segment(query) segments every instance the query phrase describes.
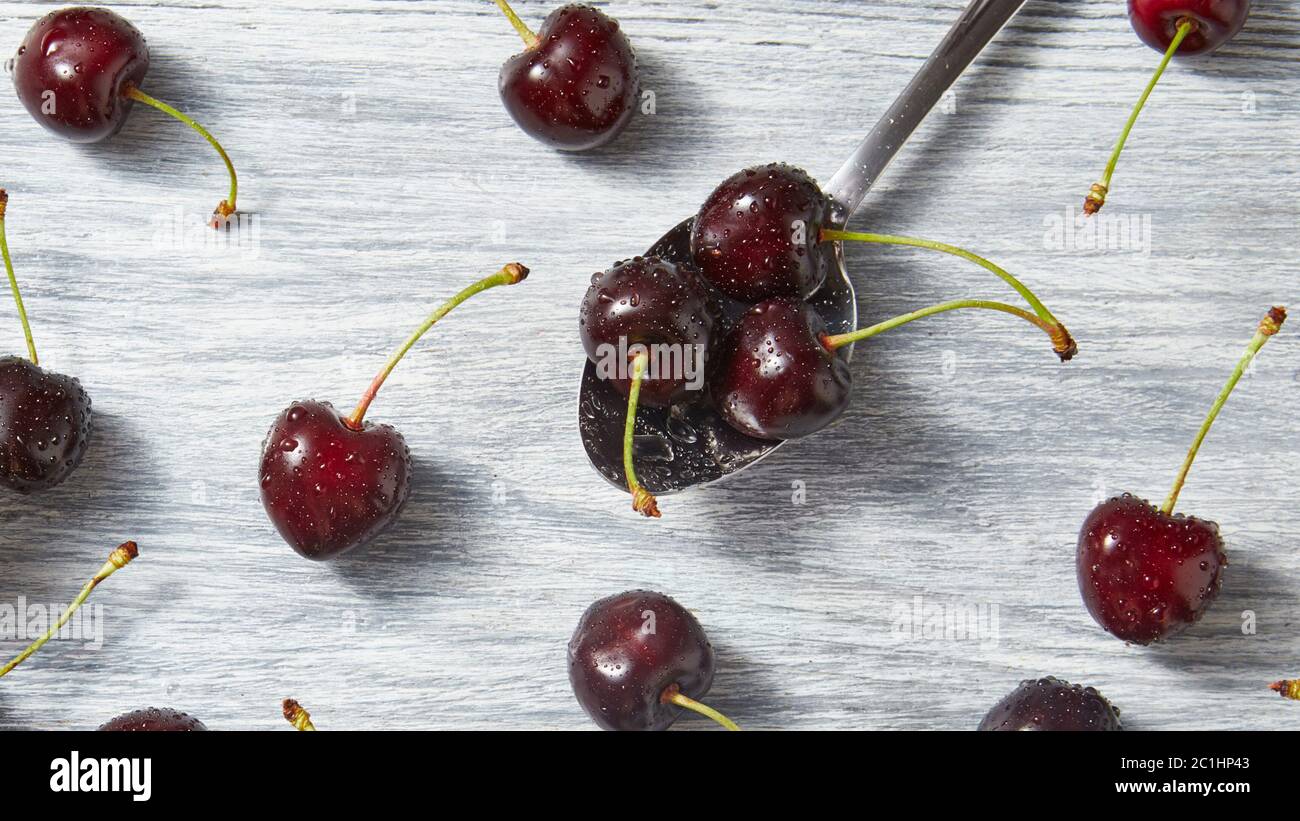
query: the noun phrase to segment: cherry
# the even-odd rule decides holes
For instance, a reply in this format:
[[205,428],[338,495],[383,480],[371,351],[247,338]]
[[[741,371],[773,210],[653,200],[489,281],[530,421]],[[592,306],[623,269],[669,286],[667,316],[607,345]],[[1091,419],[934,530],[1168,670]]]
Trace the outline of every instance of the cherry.
[[724,181],[709,195],[692,225],[691,252],[696,265],[708,281],[723,294],[750,305],[773,297],[807,298],[826,281],[828,260],[814,248],[821,228],[830,215],[830,202],[815,182],[802,170],[787,165],[776,163],[742,170]]
[[1173,58],[1194,57],[1210,53],[1234,37],[1245,24],[1250,10],[1250,0],[1129,0],[1128,6],[1130,21],[1137,34],[1148,45],[1165,55],[1131,113],[1115,146],[1101,181],[1093,185],[1085,200],[1084,210],[1089,216],[1097,213],[1106,203],[1115,169],[1136,121]]
[[135,101],[157,109],[181,121],[203,136],[218,152],[226,166],[231,182],[229,198],[220,203],[212,216],[212,227],[222,227],[236,211],[238,185],[235,170],[223,147],[201,125],[175,109],[147,95],[139,88],[149,67],[149,52],[143,35],[130,22],[105,8],[72,7],[49,13],[31,27],[12,62],[13,79],[19,99],[34,118],[49,131],[74,142],[93,143],[108,139],[121,128]]
[[821,317],[808,304],[792,299],[772,299],[759,304],[745,313],[720,345],[709,387],[720,416],[737,430],[758,439],[783,440],[807,436],[826,427],[846,410],[853,381],[847,365],[835,353],[838,349],[925,317],[953,310],[972,308],[998,311],[1022,318],[1048,333],[1062,362],[1073,357],[1077,347],[1063,326],[1016,307],[984,300],[960,300],[929,307],[850,333],[830,336]]
[[714,652],[702,627],[692,614],[667,595],[639,590],[602,599],[587,608],[567,648],[570,680],[579,703],[597,725],[606,730],[665,730],[681,716],[682,708],[698,712],[733,730],[740,729],[725,717],[695,700],[708,693],[714,676]]
[[1144,645],[1172,636],[1199,620],[1220,592],[1222,570],[1228,562],[1216,523],[1173,513],[1179,494],[1204,438],[1243,373],[1263,345],[1278,332],[1286,316],[1283,308],[1273,308],[1261,323],[1260,327],[1201,427],[1176,480],[1173,490],[1159,509],[1128,494],[1101,503],[1089,515],[1081,528],[1077,549],[1078,582],[1085,605],[1097,623],[1121,640]]
[[701,375],[713,341],[715,325],[721,322],[718,313],[696,271],[687,265],[680,265],[655,257],[637,257],[594,275],[580,308],[579,327],[584,349],[602,377],[626,397],[631,391],[630,364],[640,350],[648,350],[654,363],[659,364],[641,386],[640,401],[647,406],[666,407],[697,397],[703,388]]
[[714,343],[714,329],[721,321],[720,312],[694,269],[655,257],[638,257],[593,276],[579,313],[580,334],[587,354],[600,376],[629,398],[624,446],[625,472],[633,499],[633,508],[647,517],[660,517],[656,500],[638,482],[632,460],[636,411],[640,404],[664,408],[696,398],[703,392],[707,362]]
[[181,732],[208,731],[206,725],[197,718],[170,708],[151,708],[133,711],[116,717],[97,728],[102,732]]
[[345,417],[327,403],[312,401],[296,402],[278,416],[263,443],[260,471],[261,498],[268,516],[286,542],[303,557],[316,560],[332,559],[373,539],[394,521],[409,493],[411,466],[409,450],[397,429],[364,421],[365,414],[384,382],[404,356],[427,331],[452,309],[484,290],[525,280],[529,269],[512,262],[496,273],[467,287],[428,317],[385,364],[351,414]]
[[285,719],[299,731],[317,731],[307,710],[296,700],[290,698],[283,700],[282,709]]
[[0,358],[0,481],[18,491],[25,493],[53,488],[68,478],[82,460],[90,438],[92,421],[91,401],[77,379],[42,369],[39,365],[32,334],[13,268],[5,230],[8,194],[0,188],[0,250],[26,340],[29,359],[12,356]]
[[138,557],[138,547],[134,541],[126,541],[112,551],[102,567],[86,584],[75,599],[43,636],[39,638],[8,663],[0,668],[0,677],[5,676],[33,655],[52,638],[56,635],[72,616],[84,603],[96,587],[106,579]]
[[261,494],[265,509],[283,538],[300,554],[310,559],[327,559],[372,540],[393,523],[410,492],[411,455],[401,434],[392,426],[367,423],[356,429],[331,404],[306,400],[291,405],[278,416],[264,441],[261,468]]
[[852,388],[852,375],[846,362],[821,342],[827,331],[824,321],[810,306],[796,299],[770,299],[751,308],[736,324],[722,346],[711,387],[719,414],[734,428],[756,438],[780,440],[804,437],[824,428],[841,415],[848,406]]
[[503,103],[513,119],[527,134],[556,149],[581,152],[610,143],[626,126],[636,110],[639,93],[638,69],[634,52],[617,22],[591,6],[576,4],[563,5],[548,16],[537,33],[531,31],[504,0],[495,0],[522,38],[527,48],[504,63],[499,76],[499,90]]
[[979,726],[979,731],[1123,731],[1119,711],[1094,688],[1068,684],[1051,676],[1036,680],[1027,680],[990,710]]

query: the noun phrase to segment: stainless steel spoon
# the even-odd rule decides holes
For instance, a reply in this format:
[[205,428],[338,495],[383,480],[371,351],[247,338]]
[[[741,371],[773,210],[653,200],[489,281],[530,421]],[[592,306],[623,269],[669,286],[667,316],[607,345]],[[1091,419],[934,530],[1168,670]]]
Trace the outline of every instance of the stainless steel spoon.
[[[963,71],[1021,7],[1026,0],[973,0],[929,59],[825,188],[833,206],[832,227],[843,227],[910,135]],[[700,485],[717,481],[758,462],[785,443],[753,439],[734,430],[703,402],[666,409],[639,407],[635,441],[636,472],[642,484],[654,495],[669,495]],[[596,374],[595,366],[588,360],[581,381],[578,413],[580,433],[591,463],[611,483],[627,491],[623,463],[623,441],[627,401]],[[846,272],[840,243],[819,244],[818,251],[833,256],[832,274],[810,301],[825,319],[832,333],[843,333],[857,328],[856,295]],[[673,261],[689,262],[690,218],[677,225],[646,253]],[[839,355],[849,358],[853,349],[847,346]]]

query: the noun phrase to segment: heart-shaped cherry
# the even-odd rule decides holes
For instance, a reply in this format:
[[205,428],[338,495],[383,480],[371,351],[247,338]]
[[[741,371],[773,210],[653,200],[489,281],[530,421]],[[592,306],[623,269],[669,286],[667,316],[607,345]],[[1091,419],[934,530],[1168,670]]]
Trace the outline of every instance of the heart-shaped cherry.
[[13,81],[19,98],[30,114],[49,131],[76,143],[102,142],[120,130],[134,102],[141,102],[176,118],[204,137],[220,155],[227,168],[231,181],[229,198],[218,205],[211,222],[214,228],[224,226],[236,210],[238,187],[235,169],[224,149],[212,135],[190,117],[142,92],[139,87],[149,69],[149,52],[143,35],[129,22],[108,9],[73,7],[51,12],[32,25],[12,62]]
[[637,108],[639,92],[638,70],[634,52],[617,22],[591,6],[576,4],[563,5],[548,16],[537,33],[531,31],[504,0],[495,0],[523,39],[527,49],[506,61],[499,75],[499,90],[503,103],[513,119],[529,135],[551,147],[566,151],[584,151],[607,144],[625,128]]
[[0,668],[0,677],[5,676],[29,658],[57,634],[60,630],[84,603],[98,585],[138,557],[138,547],[134,541],[127,541],[115,548],[98,572],[84,585],[78,595],[43,636],[37,639],[9,662]]
[[1250,9],[1250,0],[1129,0],[1128,6],[1130,22],[1138,35],[1145,43],[1164,55],[1154,74],[1133,109],[1114,148],[1101,181],[1092,185],[1083,205],[1086,215],[1094,215],[1105,205],[1117,164],[1139,115],[1174,57],[1185,58],[1208,54],[1221,46],[1236,35],[1246,23]]
[[823,429],[845,411],[853,382],[848,367],[835,353],[841,348],[927,316],[960,309],[986,309],[1011,314],[1035,325],[1048,334],[1059,357],[1065,362],[1073,356],[1077,348],[1063,325],[1046,322],[1034,314],[1014,306],[982,300],[957,300],[916,311],[846,334],[828,335],[822,318],[807,304],[795,299],[774,299],[758,304],[743,315],[720,345],[710,380],[711,391],[718,413],[734,428],[757,439],[782,440],[804,437]]
[[309,712],[296,700],[290,698],[284,700],[282,704],[282,711],[285,719],[299,731],[317,731],[311,719]]
[[606,730],[636,731],[665,730],[679,718],[684,708],[700,713],[733,730],[739,729],[734,723],[696,700],[707,694],[713,681],[715,657],[711,644],[696,618],[670,597],[640,589],[603,599],[590,606],[582,617],[568,647],[569,678],[579,703],[597,725]]
[[1227,558],[1216,523],[1172,513],[1180,492],[1202,442],[1236,384],[1262,346],[1277,332],[1287,317],[1283,308],[1273,308],[1261,323],[1260,327],[1201,427],[1167,499],[1159,509],[1127,493],[1096,506],[1081,527],[1077,548],[1078,585],[1088,611],[1103,628],[1124,641],[1145,645],[1175,635],[1200,619],[1219,593]]
[[512,262],[496,273],[466,288],[429,316],[382,368],[352,413],[345,417],[327,403],[310,401],[296,402],[278,416],[263,443],[260,470],[261,499],[268,516],[287,543],[306,558],[320,560],[332,558],[372,540],[395,520],[409,492],[411,468],[409,451],[402,436],[393,427],[365,422],[365,414],[387,377],[416,342],[449,311],[482,291],[523,281],[529,270]]
[[411,455],[401,434],[391,426],[366,422],[356,428],[329,403],[301,400],[278,415],[264,442],[261,465],[261,494],[266,511],[284,539],[304,557],[325,560],[374,539],[396,519],[410,491]]
[[1094,688],[1068,684],[1051,676],[1036,680],[1027,680],[990,710],[979,726],[979,731],[1119,731],[1123,729],[1119,711]]
[[101,732],[181,732],[208,731],[206,725],[199,719],[182,712],[168,708],[156,708],[152,707],[133,711],[116,717],[97,728]]
[[91,401],[77,379],[42,369],[39,365],[32,334],[13,268],[5,231],[8,194],[0,188],[0,250],[26,340],[30,360],[12,356],[0,358],[0,481],[14,489],[25,493],[53,488],[68,478],[82,460],[90,438],[92,421]]

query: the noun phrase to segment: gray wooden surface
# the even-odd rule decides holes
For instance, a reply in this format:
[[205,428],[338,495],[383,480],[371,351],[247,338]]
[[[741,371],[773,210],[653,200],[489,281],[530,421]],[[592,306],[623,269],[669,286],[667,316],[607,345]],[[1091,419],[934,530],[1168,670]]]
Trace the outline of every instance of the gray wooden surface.
[[[154,64],[144,89],[198,117],[224,141],[243,174],[242,208],[257,213],[247,247],[215,248],[176,226],[203,219],[225,191],[221,164],[192,132],[141,107],[111,143],[82,149],[44,134],[8,91],[0,92],[0,184],[12,192],[8,231],[44,365],[80,377],[95,401],[96,439],[74,479],[44,496],[0,496],[0,603],[64,603],[120,539],[138,539],[143,556],[99,590],[104,647],[59,641],[0,683],[0,728],[92,728],[117,713],[151,704],[188,710],[218,729],[289,729],[277,715],[282,696],[301,698],[323,728],[590,728],[568,687],[564,646],[581,612],[594,599],[640,585],[666,591],[697,613],[719,651],[712,702],[747,728],[969,728],[1023,677],[1051,674],[1100,687],[1137,729],[1300,727],[1300,709],[1263,689],[1275,676],[1300,673],[1298,582],[1300,326],[1274,340],[1208,440],[1180,508],[1220,522],[1233,560],[1219,604],[1192,633],[1159,649],[1130,648],[1102,633],[1081,606],[1072,565],[1078,525],[1102,492],[1163,496],[1200,419],[1268,305],[1296,300],[1300,175],[1300,12],[1286,0],[1260,0],[1248,28],[1212,61],[1174,68],[1137,129],[1107,212],[1149,227],[1137,242],[1108,252],[1051,231],[1074,214],[1157,57],[1132,35],[1120,0],[1031,1],[918,132],[854,224],[965,244],[1018,272],[1078,335],[1081,357],[1062,367],[1034,331],[995,314],[940,317],[867,343],[854,361],[857,396],[843,422],[724,484],[664,500],[665,519],[645,522],[588,465],[576,434],[575,389],[582,362],[575,313],[591,272],[638,251],[695,209],[716,182],[745,165],[783,159],[826,181],[944,33],[961,0],[620,0],[606,5],[633,38],[658,107],[609,148],[578,158],[547,151],[514,128],[495,95],[497,69],[520,43],[487,0],[192,1],[115,4],[149,38]],[[260,441],[275,414],[299,397],[351,405],[390,351],[433,306],[470,280],[516,258],[534,269],[526,285],[485,295],[444,322],[396,371],[369,415],[402,429],[418,462],[414,491],[399,526],[375,546],[331,565],[298,559],[270,527],[256,494]],[[865,322],[960,295],[1015,296],[977,267],[920,252],[853,248],[849,258]],[[904,631],[894,623],[915,601],[940,612],[997,606],[997,627],[967,640]],[[0,43],[11,50],[47,4],[0,2]],[[535,24],[553,4],[521,0],[517,10]],[[6,318],[7,350],[23,350],[18,323]],[[1242,635],[1243,611],[1255,613],[1258,634]]]

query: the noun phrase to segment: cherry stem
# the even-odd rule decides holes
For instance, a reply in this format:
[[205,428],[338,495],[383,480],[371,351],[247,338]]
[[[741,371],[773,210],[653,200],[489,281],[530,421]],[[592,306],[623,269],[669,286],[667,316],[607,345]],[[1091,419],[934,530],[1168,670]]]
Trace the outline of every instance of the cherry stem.
[[506,0],[493,0],[509,20],[526,45],[530,49],[536,48],[539,44],[539,38],[521,19],[514,11]]
[[1184,461],[1171,491],[1161,509],[1166,516],[1172,513],[1191,467],[1206,436],[1222,408],[1254,358],[1271,337],[1277,334],[1286,319],[1286,310],[1281,307],[1273,307],[1261,322],[1256,333],[1226,384],[1217,397],[1199,431]]
[[971,308],[998,311],[1019,317],[1043,330],[1051,337],[1055,350],[1062,361],[1069,361],[1078,349],[1061,326],[1051,324],[1023,309],[998,302],[981,300],[958,300],[927,307],[853,332],[837,335],[823,335],[821,342],[830,352],[846,345],[867,339],[922,318],[950,311]]
[[1111,155],[1103,177],[1102,181],[1093,185],[1085,200],[1084,207],[1085,214],[1090,216],[1098,212],[1105,204],[1114,172],[1134,125],[1152,93],[1172,59],[1186,38],[1197,26],[1196,20],[1184,19],[1180,24],[1174,37],[1162,60],[1131,113],[1129,118]]
[[1047,322],[1057,326],[1062,325],[1031,291],[1009,272],[989,260],[959,247],[929,240],[900,236],[829,229],[823,229],[820,235],[821,241],[850,241],[922,248],[948,254],[974,263],[993,273],[1013,288],[1033,309],[1037,316]]
[[8,200],[8,194],[4,189],[0,189],[0,256],[2,256],[11,289],[24,332],[30,359],[34,365],[39,363],[30,326],[15,274],[7,242],[5,227],[5,218]]
[[498,286],[517,284],[527,278],[530,270],[518,263],[509,263],[494,274],[484,278],[464,289],[431,314],[390,358],[372,382],[351,415],[344,422],[354,430],[360,430],[367,410],[388,377],[405,355],[428,330],[453,309],[477,294]]
[[283,714],[287,721],[300,731],[318,731],[312,722],[308,711],[295,700],[290,698],[284,700],[282,704]]
[[103,581],[125,566],[138,556],[138,548],[135,542],[128,540],[112,551],[104,565],[82,589],[78,596],[62,614],[54,625],[40,638],[34,642],[0,670],[0,677],[5,676],[37,651],[52,638],[53,638],[87,599],[95,588]]
[[1294,680],[1285,680],[1272,683],[1269,688],[1283,697],[1288,699],[1300,701],[1300,679]]
[[227,223],[228,218],[237,212],[238,178],[233,164],[225,150],[215,137],[196,121],[174,108],[144,93],[134,86],[129,86],[125,92],[125,96],[150,106],[173,117],[191,128],[202,136],[218,153],[225,164],[230,177],[230,187],[229,198],[221,202],[214,211],[211,223],[212,228],[219,228]]
[[641,351],[633,359],[624,436],[624,467],[628,488],[633,497],[633,509],[648,518],[660,518],[661,514],[658,508],[656,498],[641,485],[636,475],[634,467],[634,440],[636,416],[639,403],[641,389],[648,365],[649,355],[647,351]]
[[661,697],[661,702],[674,704],[697,713],[713,720],[730,731],[741,731],[740,727],[721,713],[714,709],[690,698],[681,693],[678,685],[674,684],[665,690]]

